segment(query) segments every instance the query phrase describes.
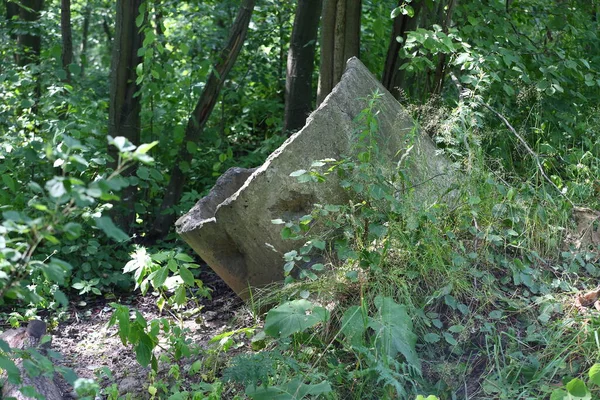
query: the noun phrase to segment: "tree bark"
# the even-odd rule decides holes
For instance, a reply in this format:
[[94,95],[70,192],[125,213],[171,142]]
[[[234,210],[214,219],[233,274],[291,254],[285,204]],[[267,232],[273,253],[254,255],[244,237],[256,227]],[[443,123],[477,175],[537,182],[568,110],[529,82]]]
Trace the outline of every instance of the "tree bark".
[[220,91],[227,76],[234,64],[244,43],[249,24],[256,0],[243,0],[233,25],[226,45],[220,53],[217,61],[213,66],[213,70],[209,76],[205,86],[192,114],[188,120],[183,141],[174,162],[171,172],[171,177],[157,217],[150,235],[154,237],[166,234],[173,225],[176,216],[170,209],[180,201],[183,190],[188,178],[182,170],[183,164],[189,165],[193,156],[187,151],[187,142],[197,143],[201,137],[207,121],[217,101]]
[[69,67],[73,60],[73,50],[71,26],[71,7],[70,0],[61,0],[61,25],[62,47],[62,52],[61,56],[63,69],[66,71],[66,82],[71,82],[71,75]]
[[[139,8],[144,0],[117,0],[116,29],[111,62],[111,69],[108,134],[113,137],[122,136],[137,146],[140,141],[140,126],[141,96],[135,94],[140,90],[137,80],[136,66],[144,60],[138,54],[138,50],[143,44],[143,33],[136,25],[136,19],[139,14]],[[128,224],[134,221],[135,213],[133,207],[135,200],[135,189],[126,187],[122,195],[122,203],[124,212],[115,214],[117,224],[124,229],[128,228]],[[112,148],[111,153],[116,160],[117,155]]]
[[80,50],[80,61],[81,65],[80,76],[83,77],[85,73],[85,68],[87,64],[87,53],[88,45],[89,29],[91,14],[91,7],[88,3],[84,8],[82,31],[82,40]]
[[317,97],[317,105],[319,105],[331,91],[333,87],[333,59],[334,49],[335,27],[337,0],[324,0],[323,3],[320,45],[320,62],[318,86]]
[[361,0],[325,0],[323,7],[323,18],[321,34],[321,62],[319,76],[319,85],[317,99],[319,105],[339,81],[345,68],[346,62],[350,57],[359,56],[360,38]]
[[[445,54],[440,54],[438,60],[434,77],[433,88],[433,94],[441,94],[447,70],[447,58]],[[442,31],[447,34],[450,25],[452,20],[452,16],[457,2],[457,0],[449,0],[448,4],[444,11],[445,11],[445,18],[443,14],[440,17],[441,20],[443,17]]]
[[38,27],[34,26],[39,19],[42,8],[44,3],[43,0],[22,0],[21,3],[23,7],[20,7],[19,12],[20,19],[29,23],[28,26],[27,33],[18,34],[18,41],[20,52],[17,56],[17,64],[20,66],[25,66],[39,61],[39,57],[41,49],[41,38]]
[[360,58],[360,39],[361,19],[362,11],[361,13],[362,4],[362,0],[350,0],[346,2],[345,22],[345,31],[344,52],[342,74],[345,69],[346,63],[349,58],[354,57]]
[[318,26],[321,13],[321,0],[299,0],[294,21],[287,62],[286,80],[285,101],[284,132],[290,133],[303,127],[307,117],[312,109],[313,92],[312,87],[312,78],[314,67],[315,52]]
[[[399,15],[394,19],[392,32],[387,52],[385,64],[382,79],[382,84],[398,99],[400,92],[396,86],[399,82],[397,80],[402,73],[399,69],[400,65],[399,54],[400,49],[403,47],[407,37],[407,33],[416,29],[417,25],[418,17],[419,12],[422,6],[422,1],[418,0],[410,3],[414,10],[414,15],[412,18],[407,15]],[[399,0],[398,6],[401,6],[405,0]],[[396,39],[399,37],[401,38],[401,43]]]

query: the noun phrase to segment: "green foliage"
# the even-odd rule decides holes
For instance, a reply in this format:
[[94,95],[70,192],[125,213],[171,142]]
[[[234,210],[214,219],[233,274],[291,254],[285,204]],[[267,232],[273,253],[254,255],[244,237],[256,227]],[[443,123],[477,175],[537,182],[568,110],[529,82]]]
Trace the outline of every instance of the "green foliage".
[[[45,182],[29,181],[25,192],[29,199],[26,203],[15,203],[5,206],[2,215],[0,255],[0,302],[19,300],[39,304],[43,301],[55,307],[59,304],[66,305],[67,299],[60,287],[66,284],[73,268],[71,264],[59,257],[76,251],[80,245],[74,244],[83,235],[84,227],[90,232],[89,239],[107,237],[117,241],[126,240],[130,237],[116,227],[110,218],[102,215],[107,208],[106,201],[117,199],[115,193],[123,187],[123,179],[119,174],[136,161],[149,162],[153,160],[145,153],[157,143],[135,147],[121,137],[109,140],[119,151],[119,161],[114,171],[99,175],[94,180],[86,181],[86,176],[77,174],[78,169],[89,165],[83,155],[86,148],[77,140],[64,136],[57,149],[46,148],[46,156],[51,159],[61,175],[55,175]],[[92,279],[83,284],[81,280],[73,285],[87,291],[100,282]],[[3,156],[12,159],[19,155],[7,150]]]
[[202,281],[195,278],[191,270],[197,269],[199,265],[195,264],[193,259],[186,254],[172,250],[148,254],[144,247],[138,247],[131,255],[131,260],[124,266],[123,273],[133,273],[135,284],[135,289],[139,289],[144,296],[151,286],[158,294],[157,305],[161,313],[165,305],[174,308],[179,308],[188,302],[187,293],[194,288],[196,294],[203,297],[210,298],[210,289],[205,287]]

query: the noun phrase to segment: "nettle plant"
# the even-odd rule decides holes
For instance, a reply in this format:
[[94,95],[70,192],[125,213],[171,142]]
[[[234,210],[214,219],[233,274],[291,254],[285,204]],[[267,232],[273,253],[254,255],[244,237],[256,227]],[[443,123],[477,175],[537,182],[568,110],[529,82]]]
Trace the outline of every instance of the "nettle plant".
[[[355,306],[340,305],[340,310],[335,310],[337,318],[332,318],[331,311],[320,304],[318,300],[309,300],[310,294],[307,290],[301,290],[299,299],[286,301],[267,312],[263,332],[256,336],[261,339],[270,338],[272,350],[251,356],[244,355],[234,358],[224,374],[224,379],[245,385],[247,395],[252,398],[263,398],[268,395],[288,399],[333,393],[333,385],[338,385],[342,391],[357,384],[365,386],[377,383],[377,390],[370,386],[370,396],[379,394],[383,397],[406,396],[414,392],[421,375],[421,363],[416,351],[417,336],[413,331],[412,319],[406,307],[389,296],[376,296],[372,302],[364,301]],[[375,93],[367,102],[367,106],[358,116],[354,156],[340,161],[329,159],[314,162],[309,170],[300,170],[290,174],[302,182],[323,182],[332,174],[337,174],[341,185],[350,192],[348,204],[334,205],[317,205],[311,214],[294,221],[273,220],[273,224],[282,224],[282,238],[295,239],[310,238],[297,250],[286,253],[284,269],[287,283],[306,280],[314,281],[325,268],[323,262],[309,263],[316,259],[324,259],[325,252],[335,252],[337,258],[347,265],[345,278],[356,283],[361,275],[368,277],[382,272],[388,248],[389,222],[397,217],[402,209],[398,192],[407,186],[406,173],[401,169],[390,172],[376,164],[380,154],[377,139],[379,132],[376,107],[379,94]],[[318,223],[319,237],[310,237]],[[250,367],[258,363],[266,367],[259,370]],[[328,331],[332,324],[336,327],[334,332]],[[343,365],[355,365],[357,368],[347,368]]]
[[[151,365],[154,371],[157,372],[159,359],[154,350],[159,348],[167,352],[167,361],[170,357],[176,361],[199,352],[199,348],[191,343],[186,337],[188,330],[182,327],[184,318],[197,315],[203,307],[197,303],[198,296],[211,299],[210,289],[204,286],[200,279],[195,278],[191,270],[199,267],[189,255],[175,250],[163,251],[153,254],[149,254],[144,247],[138,247],[131,255],[131,260],[124,266],[124,273],[132,273],[135,281],[135,289],[139,289],[144,296],[151,290],[157,297],[156,304],[161,313],[165,307],[175,312],[176,322],[168,318],[159,318],[148,322],[138,310],[131,310],[126,306],[115,303],[110,304],[116,309],[109,322],[109,326],[118,325],[120,337],[123,345],[132,344],[138,361],[143,366]],[[159,335],[165,335],[167,346],[159,345]],[[188,310],[187,305],[190,300],[196,302],[192,308]]]
[[[299,250],[286,253],[284,271],[288,282],[292,281],[291,272],[298,267],[298,262],[310,262],[311,254],[317,251],[327,251],[327,242],[331,243],[337,259],[359,267],[347,272],[346,277],[354,281],[358,280],[359,271],[371,274],[381,272],[389,247],[389,227],[391,222],[397,222],[405,219],[406,202],[402,199],[412,191],[405,166],[413,148],[410,144],[399,159],[396,170],[379,164],[380,150],[377,141],[379,130],[376,107],[380,94],[376,92],[373,96],[367,99],[367,106],[356,118],[357,127],[354,155],[341,160],[325,159],[313,162],[309,170],[299,170],[290,174],[302,182],[323,182],[332,174],[337,174],[341,187],[348,191],[350,200],[347,204],[336,204],[316,205],[312,213],[294,221],[273,220],[273,224],[284,224],[281,234],[284,239],[299,239],[307,235],[315,224],[322,224],[323,237],[311,238]],[[322,263],[315,263],[308,269],[300,269],[299,278],[317,279],[316,273],[324,269]],[[409,139],[414,140],[414,132]]]

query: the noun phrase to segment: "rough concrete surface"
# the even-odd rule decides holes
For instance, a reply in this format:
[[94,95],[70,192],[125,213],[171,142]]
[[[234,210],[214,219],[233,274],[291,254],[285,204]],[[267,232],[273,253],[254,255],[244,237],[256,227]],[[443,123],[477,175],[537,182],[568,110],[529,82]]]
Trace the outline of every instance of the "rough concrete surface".
[[271,224],[274,219],[290,220],[310,213],[314,204],[340,204],[347,201],[348,192],[342,189],[334,177],[323,183],[300,183],[289,174],[300,169],[309,170],[313,161],[329,158],[338,159],[353,152],[357,127],[355,119],[367,105],[367,98],[377,91],[382,95],[376,106],[379,129],[380,162],[393,170],[409,145],[414,145],[411,151],[411,180],[418,183],[418,195],[423,199],[436,199],[449,188],[456,175],[450,163],[436,152],[435,146],[429,138],[421,136],[415,129],[415,124],[402,107],[357,58],[351,58],[340,82],[320,106],[307,120],[305,127],[292,136],[246,179],[248,171],[239,170],[227,173],[207,198],[200,200],[192,210],[177,221],[177,232],[242,299],[248,297],[250,287],[257,287],[283,279],[283,254],[299,246],[298,242],[281,240],[281,225]]

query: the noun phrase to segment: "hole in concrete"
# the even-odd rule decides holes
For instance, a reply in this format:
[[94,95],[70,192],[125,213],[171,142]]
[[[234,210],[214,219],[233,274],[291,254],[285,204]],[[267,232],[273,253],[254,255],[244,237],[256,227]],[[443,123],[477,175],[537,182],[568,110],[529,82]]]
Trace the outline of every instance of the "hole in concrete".
[[298,219],[303,216],[311,213],[316,200],[313,194],[304,194],[294,191],[290,191],[285,198],[280,199],[272,206],[269,209],[272,219],[280,218],[287,221]]

